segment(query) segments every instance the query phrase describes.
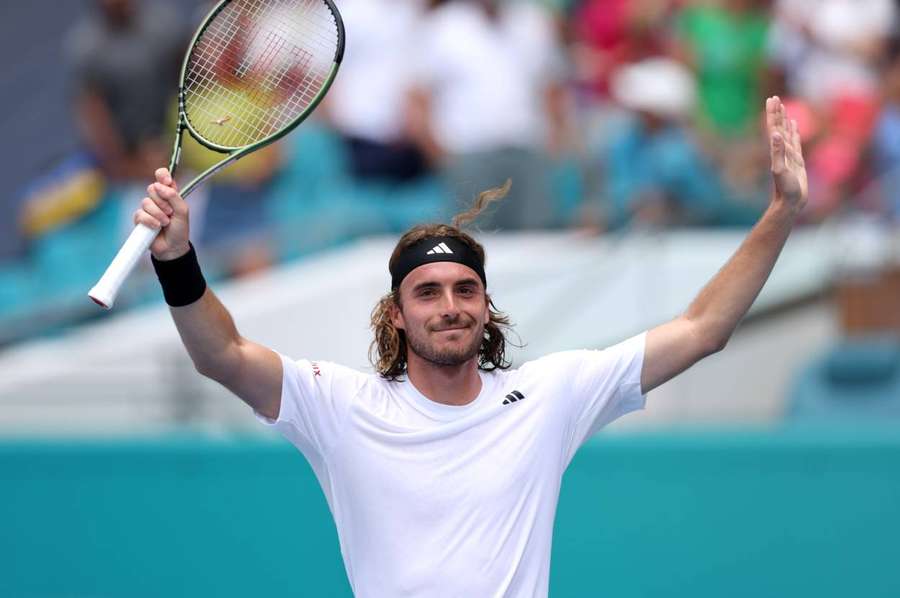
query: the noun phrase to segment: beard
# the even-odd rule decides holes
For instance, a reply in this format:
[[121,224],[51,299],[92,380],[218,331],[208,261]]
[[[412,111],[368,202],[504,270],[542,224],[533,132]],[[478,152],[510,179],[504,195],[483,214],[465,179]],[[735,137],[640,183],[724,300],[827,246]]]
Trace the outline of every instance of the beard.
[[425,360],[439,366],[457,366],[465,363],[478,355],[484,338],[484,324],[479,325],[471,342],[464,346],[438,347],[437,344],[429,341],[427,332],[415,333],[406,332],[406,339],[409,350]]

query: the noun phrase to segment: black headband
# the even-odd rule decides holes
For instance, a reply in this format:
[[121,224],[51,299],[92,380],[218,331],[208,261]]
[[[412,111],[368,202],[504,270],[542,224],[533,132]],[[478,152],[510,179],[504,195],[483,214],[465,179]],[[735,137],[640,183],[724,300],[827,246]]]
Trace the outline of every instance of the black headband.
[[389,268],[392,280],[391,285],[392,290],[398,289],[404,278],[413,270],[421,265],[438,262],[454,262],[467,266],[477,273],[486,288],[486,279],[483,264],[473,249],[459,239],[454,237],[435,236],[425,238],[403,250],[398,256],[392,267]]

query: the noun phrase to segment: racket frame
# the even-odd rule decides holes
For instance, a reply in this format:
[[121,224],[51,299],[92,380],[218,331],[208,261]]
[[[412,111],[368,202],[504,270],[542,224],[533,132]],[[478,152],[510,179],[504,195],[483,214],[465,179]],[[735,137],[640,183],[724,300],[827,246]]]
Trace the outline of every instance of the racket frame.
[[187,116],[185,93],[185,81],[188,71],[188,67],[197,42],[209,26],[217,14],[235,0],[221,0],[208,14],[193,36],[183,62],[179,79],[178,96],[178,124],[169,167],[170,174],[173,176],[180,160],[182,136],[185,130],[201,145],[211,150],[228,155],[225,159],[205,170],[188,183],[181,191],[182,198],[186,197],[197,185],[230,163],[248,154],[276,141],[294,129],[314,111],[330,88],[342,61],[345,47],[345,32],[343,20],[333,0],[317,0],[327,6],[334,17],[337,28],[338,38],[331,70],[320,90],[304,111],[286,125],[268,137],[247,146],[234,147],[224,146],[208,141],[196,131]]
[[[235,0],[221,0],[208,14],[193,36],[183,62],[178,87],[178,120],[176,134],[169,166],[170,173],[173,177],[181,156],[181,145],[185,129],[201,145],[219,153],[228,154],[225,158],[198,175],[179,191],[184,199],[202,182],[232,162],[281,138],[294,129],[314,111],[330,88],[343,58],[345,46],[345,30],[343,20],[333,0],[316,0],[326,5],[334,17],[338,38],[331,69],[321,88],[304,111],[286,125],[268,137],[246,146],[234,147],[221,146],[204,139],[191,124],[187,116],[185,101],[185,81],[189,63],[197,42],[218,13]],[[88,293],[90,299],[105,309],[111,309],[126,278],[149,248],[160,229],[138,224],[116,255],[99,281]]]

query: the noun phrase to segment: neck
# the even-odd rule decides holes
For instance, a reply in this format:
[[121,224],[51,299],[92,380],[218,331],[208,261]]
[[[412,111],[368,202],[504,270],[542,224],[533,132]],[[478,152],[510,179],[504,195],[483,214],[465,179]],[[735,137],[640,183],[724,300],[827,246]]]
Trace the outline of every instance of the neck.
[[475,400],[480,392],[482,384],[477,367],[477,358],[473,358],[462,364],[453,366],[438,365],[425,360],[411,352],[408,356],[407,373],[409,379],[419,392],[432,401],[446,405],[463,406]]

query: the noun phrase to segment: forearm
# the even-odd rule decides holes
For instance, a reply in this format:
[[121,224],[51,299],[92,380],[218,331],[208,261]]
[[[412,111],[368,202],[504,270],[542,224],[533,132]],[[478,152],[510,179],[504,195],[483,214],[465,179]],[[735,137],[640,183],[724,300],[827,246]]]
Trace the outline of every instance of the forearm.
[[684,317],[694,323],[698,332],[713,346],[720,348],[724,346],[758,295],[769,276],[792,229],[796,216],[795,211],[784,202],[773,201],[761,219],[754,227],[736,252],[704,288],[690,305]]
[[273,419],[278,418],[283,374],[281,357],[270,349],[247,340],[238,333],[231,315],[206,284],[195,253],[189,242],[188,208],[168,170],[161,168],[155,172],[156,182],[148,187],[149,196],[141,203],[142,208],[135,213],[135,223],[161,229],[150,247],[156,272],[178,332],[197,370],[202,374],[224,385],[258,412]]
[[648,331],[641,375],[642,392],[647,392],[682,372],[704,357],[723,348],[767,280],[799,214],[806,204],[808,187],[797,125],[795,121],[788,121],[784,107],[779,98],[771,97],[766,100],[766,115],[774,185],[773,198],[766,212],[731,258],[703,289],[682,316]]
[[[170,220],[154,242],[162,245],[156,247],[152,261],[164,295],[179,334],[197,370],[201,373],[220,382],[226,382],[223,376],[240,368],[240,339],[231,316],[215,295],[208,287],[201,271],[196,252],[187,240],[188,230],[185,222],[180,228],[176,215],[176,220]],[[165,212],[158,212],[158,220],[165,221]],[[162,235],[173,234],[172,239],[163,239]],[[155,211],[153,206],[147,204],[145,210]]]

